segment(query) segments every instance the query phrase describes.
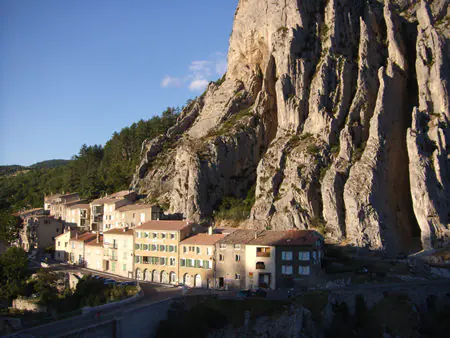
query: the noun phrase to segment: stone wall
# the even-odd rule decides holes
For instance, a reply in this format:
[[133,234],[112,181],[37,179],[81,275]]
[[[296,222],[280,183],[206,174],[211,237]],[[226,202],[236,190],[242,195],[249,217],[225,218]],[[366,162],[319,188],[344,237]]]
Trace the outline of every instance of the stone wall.
[[30,299],[18,298],[13,300],[12,304],[12,308],[15,309],[24,311],[39,312],[46,312],[47,310],[46,306],[37,303],[39,302],[35,299]]

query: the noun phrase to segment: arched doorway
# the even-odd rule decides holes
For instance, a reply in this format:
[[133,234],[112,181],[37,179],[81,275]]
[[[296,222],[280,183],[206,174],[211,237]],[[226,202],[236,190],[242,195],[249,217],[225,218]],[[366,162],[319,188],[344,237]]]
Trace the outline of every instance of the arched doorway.
[[194,286],[197,288],[201,288],[202,286],[202,280],[200,275],[198,273],[196,276],[195,274]]
[[172,271],[171,273],[170,271],[170,282],[171,284],[175,284],[176,282],[176,273]]
[[169,282],[169,276],[168,272],[164,271],[162,271],[161,274],[161,283],[163,283],[168,284]]
[[159,275],[156,270],[153,270],[152,273],[152,281],[155,282],[159,282]]
[[135,274],[137,280],[141,280],[142,278],[142,274],[140,269],[138,268],[137,267]]
[[150,281],[151,275],[150,276],[150,271],[147,269],[145,269],[143,274],[144,276],[144,280],[146,281]]
[[190,275],[187,273],[185,273],[183,277],[183,284],[187,286],[190,286],[191,284]]

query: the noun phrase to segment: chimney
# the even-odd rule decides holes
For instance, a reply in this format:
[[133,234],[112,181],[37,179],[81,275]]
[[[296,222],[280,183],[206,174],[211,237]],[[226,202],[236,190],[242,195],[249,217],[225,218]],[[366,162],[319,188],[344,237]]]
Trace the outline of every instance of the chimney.
[[208,229],[208,235],[212,235],[213,234],[213,230],[212,226],[209,226]]
[[99,234],[97,231],[96,238],[96,243],[99,243]]

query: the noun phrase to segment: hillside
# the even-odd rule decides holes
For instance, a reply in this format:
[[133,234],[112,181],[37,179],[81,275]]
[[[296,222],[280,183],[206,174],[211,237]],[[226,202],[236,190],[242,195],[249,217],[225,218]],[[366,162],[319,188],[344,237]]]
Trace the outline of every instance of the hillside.
[[372,249],[393,252],[411,249],[414,238],[419,235],[423,248],[437,247],[448,241],[450,200],[448,152],[450,112],[448,98],[450,14],[448,0],[418,1],[309,0],[280,2],[253,0],[239,0],[228,52],[228,71],[223,81],[210,84],[205,93],[182,111],[176,124],[165,133],[144,143],[145,150],[131,186],[167,207],[169,211],[196,220],[212,217],[226,199],[243,200],[255,185],[254,202],[249,217],[241,226],[272,229],[315,228],[324,233],[330,240]]

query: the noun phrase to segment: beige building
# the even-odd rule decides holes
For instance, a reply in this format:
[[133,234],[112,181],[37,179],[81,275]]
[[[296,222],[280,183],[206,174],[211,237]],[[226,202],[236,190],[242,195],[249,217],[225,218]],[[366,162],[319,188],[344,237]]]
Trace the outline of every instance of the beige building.
[[44,249],[50,246],[54,246],[55,241],[55,237],[62,233],[64,225],[62,221],[56,220],[53,216],[39,215],[25,217],[22,228],[19,233],[20,245],[26,252],[32,249]]
[[71,237],[75,235],[75,230],[70,229],[69,227],[65,227],[63,233],[55,237],[55,259],[60,261],[64,261],[65,262],[69,260],[69,242],[71,238]]
[[80,201],[79,194],[77,193],[71,193],[69,194],[64,194],[60,195],[53,199],[52,199],[51,203],[47,204],[44,197],[44,206],[49,207],[50,215],[55,217],[56,219],[65,220],[66,218],[66,212],[67,206],[75,203]]
[[119,228],[126,227],[133,228],[151,220],[157,220],[161,218],[161,210],[159,206],[157,206],[146,204],[138,204],[131,204],[120,207],[116,209],[115,222],[114,227]]
[[103,236],[97,233],[95,238],[90,241],[85,243],[85,256],[84,258],[86,267],[95,270],[102,271],[103,261],[104,255],[103,240]]
[[149,221],[135,228],[135,248],[134,275],[136,279],[163,283],[170,284],[168,283],[176,284],[179,280],[179,267],[178,263],[179,257],[179,243],[191,234],[193,225],[186,221]]
[[222,234],[213,234],[211,230],[206,234],[199,234],[186,238],[180,243],[179,276],[182,283],[190,287],[214,288],[214,265],[215,243],[226,236]]
[[79,234],[76,230],[69,241],[68,250],[69,262],[73,264],[84,266],[86,265],[85,256],[85,244],[95,239],[96,238],[96,234],[85,232],[87,233]]
[[74,227],[80,228],[82,230],[89,230],[90,214],[90,204],[76,203],[75,204],[69,205],[67,207],[64,220],[69,224]]
[[131,204],[135,201],[136,197],[136,193],[127,191],[122,191],[110,195],[103,198],[97,199],[90,203],[90,227],[91,231],[97,231],[101,232],[109,230],[114,228],[117,221],[116,219],[116,211],[117,209],[126,205]]
[[113,229],[103,233],[103,246],[104,250],[103,263],[103,270],[108,272],[126,277],[133,278],[134,246],[134,231],[130,229],[124,228],[122,229]]

